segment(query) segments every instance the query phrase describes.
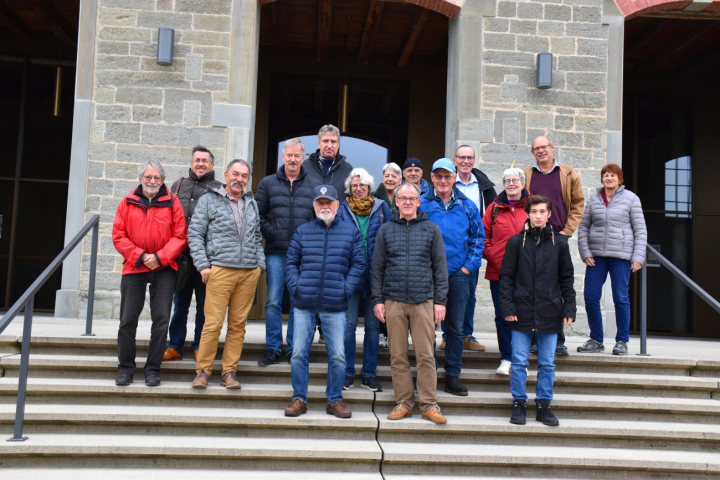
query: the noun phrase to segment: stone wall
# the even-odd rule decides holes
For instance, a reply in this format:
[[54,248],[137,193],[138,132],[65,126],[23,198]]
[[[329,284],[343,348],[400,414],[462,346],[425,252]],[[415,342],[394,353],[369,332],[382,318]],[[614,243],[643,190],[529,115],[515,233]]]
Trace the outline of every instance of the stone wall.
[[[94,82],[85,218],[97,214],[101,216],[99,253],[98,257],[95,310],[97,318],[119,318],[119,287],[123,261],[113,246],[111,236],[113,218],[120,200],[138,185],[137,167],[145,158],[156,158],[164,166],[167,184],[188,173],[192,146],[200,143],[213,151],[218,169],[225,164],[226,128],[212,127],[213,104],[228,102],[228,73],[230,68],[232,0],[99,0]],[[174,66],[161,66],[156,63],[157,31],[160,26],[175,29]],[[83,244],[80,315],[85,316],[89,262],[90,237]]]

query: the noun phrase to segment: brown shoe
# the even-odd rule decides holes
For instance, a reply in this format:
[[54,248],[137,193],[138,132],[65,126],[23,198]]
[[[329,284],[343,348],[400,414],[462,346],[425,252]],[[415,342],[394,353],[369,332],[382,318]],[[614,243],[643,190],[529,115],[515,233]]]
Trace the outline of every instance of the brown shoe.
[[387,417],[390,420],[398,420],[410,417],[412,417],[412,411],[403,403],[399,403]]
[[485,351],[486,347],[478,342],[472,335],[468,335],[470,336],[465,337],[464,344],[464,349],[474,351]]
[[194,352],[194,356],[196,363],[198,359],[198,356],[199,350],[195,350]]
[[285,409],[285,416],[292,417],[296,417],[306,413],[307,409],[306,404],[297,398],[295,398],[289,403]]
[[336,401],[328,405],[326,409],[326,414],[333,415],[339,418],[351,418],[352,414],[351,410],[343,404],[342,400],[336,400]]
[[447,341],[443,340],[439,348],[441,350],[445,350],[446,346],[446,342]]
[[225,386],[228,389],[240,389],[242,384],[237,380],[235,372],[231,371],[222,376],[221,383],[220,381],[221,386]]
[[432,422],[436,424],[444,424],[448,421],[440,412],[439,406],[435,405],[422,412],[422,419],[430,420]]
[[207,388],[208,382],[209,377],[208,376],[202,369],[197,375],[192,384],[193,389],[194,388],[199,388],[203,389]]
[[183,356],[178,353],[174,348],[170,347],[164,352],[163,361],[178,361],[183,360]]

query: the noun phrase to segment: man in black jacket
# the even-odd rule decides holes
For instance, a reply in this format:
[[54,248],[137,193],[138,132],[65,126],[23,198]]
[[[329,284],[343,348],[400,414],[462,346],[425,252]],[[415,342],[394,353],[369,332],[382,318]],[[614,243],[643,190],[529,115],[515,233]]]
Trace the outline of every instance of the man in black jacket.
[[[193,293],[195,293],[196,306],[194,339],[192,346],[196,361],[203,328],[205,321],[204,308],[206,285],[202,281],[202,277],[195,267],[191,265],[190,274],[182,290],[174,294],[174,313],[169,326],[169,338],[168,347],[163,356],[163,361],[169,361],[182,360],[185,340],[187,333],[187,321]],[[176,193],[185,213],[186,225],[189,226],[198,201],[208,190],[215,190],[223,184],[215,179],[214,166],[214,156],[208,149],[202,146],[195,146],[192,151],[192,158],[189,173],[187,178],[182,177],[172,184],[171,193]],[[189,263],[193,261],[188,248],[183,252]]]
[[574,271],[566,235],[555,235],[548,220],[552,212],[552,202],[545,197],[532,195],[525,203],[525,210],[529,218],[522,232],[511,237],[508,242],[500,271],[500,293],[501,309],[512,331],[512,351],[511,390],[513,398],[513,410],[510,422],[516,424],[525,424],[527,400],[526,385],[529,351],[533,333],[537,333],[538,349],[538,371],[536,389],[536,420],[550,426],[558,426],[559,422],[550,409],[555,367],[554,356],[558,332],[574,321],[576,314],[575,291],[573,287]]
[[318,137],[318,150],[309,156],[306,168],[309,176],[319,181],[319,184],[331,185],[339,192],[345,192],[345,182],[354,167],[346,161],[346,156],[339,154],[340,140],[340,132],[337,127],[329,124],[324,126],[319,130]]
[[[265,243],[267,298],[265,310],[266,326],[266,354],[257,362],[260,367],[278,363],[281,354],[282,336],[282,302],[285,286],[284,271],[288,247],[297,227],[315,219],[313,203],[313,189],[321,183],[310,177],[303,166],[305,147],[301,139],[293,138],[285,142],[282,154],[284,164],[277,172],[262,179],[259,184],[256,197],[260,215],[261,229]],[[286,338],[288,346],[286,352],[288,363],[292,355],[293,345],[293,310],[291,301]]]
[[375,316],[387,325],[391,362],[393,386],[397,406],[387,417],[391,420],[399,420],[411,416],[415,401],[413,382],[408,359],[408,328],[410,326],[417,367],[417,387],[423,418],[438,424],[447,423],[437,404],[437,380],[434,354],[435,326],[444,319],[448,288],[448,274],[444,243],[440,228],[428,219],[426,213],[417,211],[420,201],[420,188],[415,184],[407,182],[396,189],[395,200],[399,208],[399,213],[381,227],[377,235],[371,270],[371,289]]

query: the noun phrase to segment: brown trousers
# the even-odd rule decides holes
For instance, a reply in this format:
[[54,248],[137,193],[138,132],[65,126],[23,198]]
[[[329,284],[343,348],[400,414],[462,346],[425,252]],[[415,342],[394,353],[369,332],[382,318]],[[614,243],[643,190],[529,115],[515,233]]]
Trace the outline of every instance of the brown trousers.
[[393,387],[397,405],[403,403],[412,410],[415,404],[415,399],[412,376],[408,356],[408,324],[409,324],[416,358],[417,372],[417,387],[421,410],[424,411],[437,404],[437,375],[434,356],[435,332],[433,305],[433,300],[431,299],[419,304],[410,304],[389,300],[385,301],[386,311],[386,322],[391,361]]
[[206,296],[204,309],[205,315],[205,321],[200,342],[196,370],[198,374],[202,369],[210,377],[217,352],[218,342],[226,314],[228,312],[228,324],[222,361],[222,375],[236,371],[241,354],[244,341],[246,319],[251,308],[261,270],[259,267],[254,269],[242,269],[213,266],[206,285]]

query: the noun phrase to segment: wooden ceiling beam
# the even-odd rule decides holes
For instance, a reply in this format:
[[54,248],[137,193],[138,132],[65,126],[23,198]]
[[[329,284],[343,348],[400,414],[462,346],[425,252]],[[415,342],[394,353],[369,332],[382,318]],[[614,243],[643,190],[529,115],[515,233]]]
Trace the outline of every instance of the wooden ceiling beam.
[[318,33],[317,61],[326,61],[328,57],[329,47],[330,33],[332,14],[332,0],[319,0],[319,10]]
[[73,28],[49,0],[25,0],[37,16],[41,18],[54,34],[66,45],[76,45],[78,36],[78,32]]
[[287,53],[286,38],[286,30],[285,11],[284,0],[276,0],[272,5],[272,13],[274,36],[275,52],[278,57],[285,57]]
[[31,41],[31,30],[25,23],[20,16],[17,15],[14,10],[9,7],[3,0],[0,0],[0,24],[4,24],[13,35],[19,39],[25,41]]
[[416,43],[420,35],[431,12],[432,11],[421,7],[417,7],[414,13],[407,32],[403,50],[398,63],[398,66],[406,66]]
[[383,1],[374,0],[370,2],[363,32],[358,59],[358,63],[363,64],[368,63],[375,41],[381,18],[384,5]]

